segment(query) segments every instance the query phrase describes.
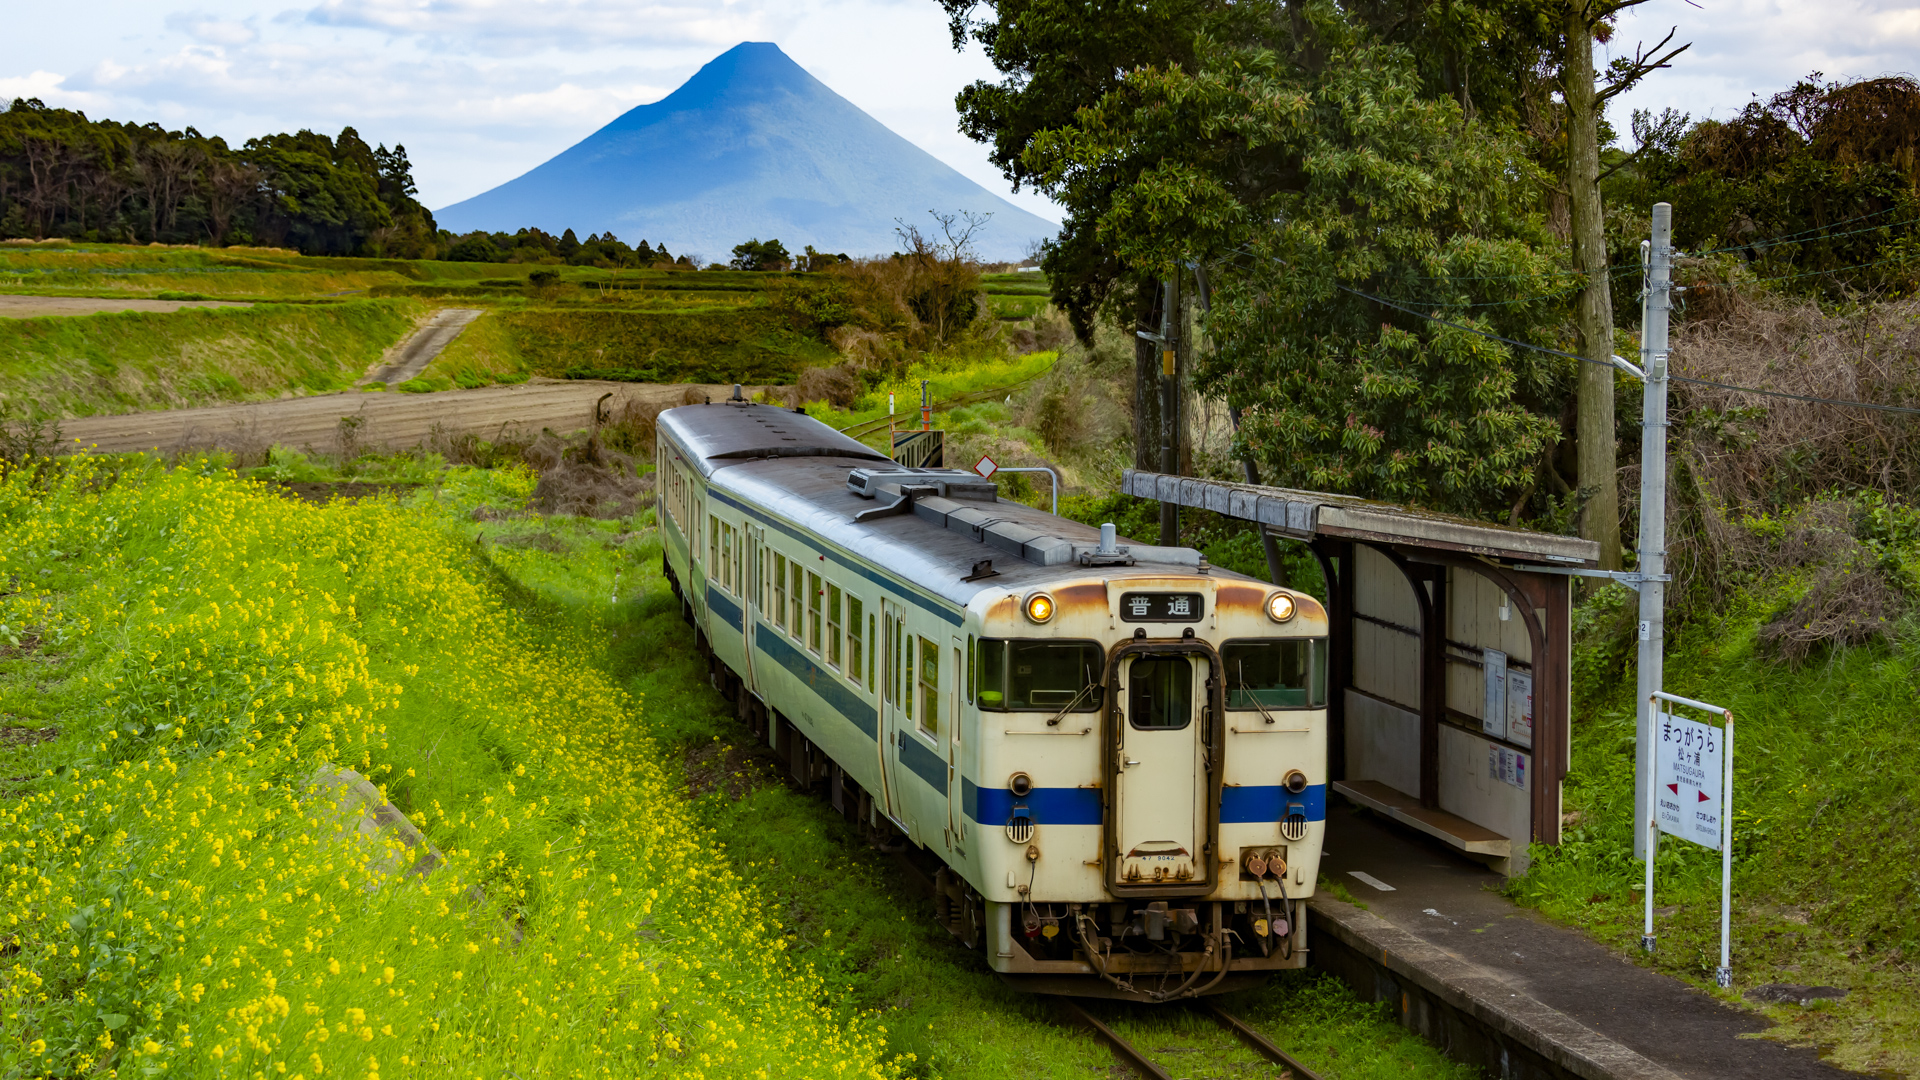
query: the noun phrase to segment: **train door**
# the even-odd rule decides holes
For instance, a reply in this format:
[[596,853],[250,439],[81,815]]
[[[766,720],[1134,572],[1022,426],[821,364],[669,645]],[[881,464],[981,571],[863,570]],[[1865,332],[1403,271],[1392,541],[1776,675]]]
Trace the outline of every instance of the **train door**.
[[948,734],[945,747],[948,769],[946,794],[948,827],[955,841],[963,844],[968,840],[961,779],[964,772],[961,719],[963,714],[963,687],[965,678],[964,643],[960,637],[954,636],[951,642],[951,678],[944,695]]
[[1120,728],[1116,765],[1118,880],[1130,884],[1203,881],[1208,870],[1204,855],[1206,828],[1202,711],[1207,701],[1208,660],[1197,655],[1145,655],[1129,658],[1122,673]]
[[745,561],[742,579],[742,621],[744,668],[742,679],[752,693],[760,693],[756,677],[755,643],[758,609],[763,597],[765,561],[764,528],[749,522],[744,524],[745,549],[743,556]]
[[896,603],[883,598],[881,605],[880,722],[879,750],[883,789],[881,801],[888,815],[895,823],[904,825],[908,815],[903,801],[898,754],[899,740],[903,737],[905,720],[900,689],[904,664],[901,654],[901,616]]

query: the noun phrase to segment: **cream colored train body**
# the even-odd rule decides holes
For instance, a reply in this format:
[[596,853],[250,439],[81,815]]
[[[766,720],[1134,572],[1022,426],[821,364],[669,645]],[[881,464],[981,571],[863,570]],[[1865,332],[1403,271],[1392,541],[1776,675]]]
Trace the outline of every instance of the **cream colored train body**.
[[1326,797],[1326,613],[1312,597],[1209,566],[1194,550],[1125,544],[1090,527],[998,498],[994,484],[960,470],[904,468],[803,415],[763,405],[729,402],[673,409],[659,417],[658,477],[666,569],[720,688],[784,760],[796,784],[825,788],[834,805],[882,845],[898,845],[930,872],[936,918],[1011,981],[1037,991],[1164,1000],[1235,989],[1306,960],[1305,908],[1317,879]]

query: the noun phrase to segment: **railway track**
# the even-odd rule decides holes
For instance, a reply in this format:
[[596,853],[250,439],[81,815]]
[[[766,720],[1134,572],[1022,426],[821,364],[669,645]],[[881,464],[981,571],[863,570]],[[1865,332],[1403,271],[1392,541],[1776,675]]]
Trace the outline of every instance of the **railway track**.
[[[1089,1029],[1112,1048],[1117,1056],[1135,1072],[1148,1080],[1179,1080],[1175,1073],[1171,1072],[1071,998],[1059,998],[1058,1006],[1065,1017],[1074,1024]],[[1322,1080],[1318,1075],[1241,1020],[1215,1005],[1203,1001],[1188,1007],[1193,1011],[1214,1020],[1256,1053],[1285,1069],[1289,1080]]]

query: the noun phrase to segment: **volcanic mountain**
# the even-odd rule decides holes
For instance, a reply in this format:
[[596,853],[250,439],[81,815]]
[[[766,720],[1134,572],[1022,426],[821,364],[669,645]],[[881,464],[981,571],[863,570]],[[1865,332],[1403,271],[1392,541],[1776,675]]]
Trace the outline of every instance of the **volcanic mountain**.
[[925,228],[935,225],[927,211],[991,213],[993,218],[976,238],[976,248],[985,259],[1018,259],[1033,241],[1054,235],[1058,227],[983,188],[895,133],[811,76],[774,44],[747,42],[714,59],[668,97],[633,109],[572,147],[510,182],[435,212],[439,226],[458,232],[536,227],[557,234],[570,227],[580,236],[609,232],[634,245],[643,240],[723,262],[733,246],[749,239],[779,239],[796,254],[811,243],[818,250],[867,256],[897,250],[896,219]]

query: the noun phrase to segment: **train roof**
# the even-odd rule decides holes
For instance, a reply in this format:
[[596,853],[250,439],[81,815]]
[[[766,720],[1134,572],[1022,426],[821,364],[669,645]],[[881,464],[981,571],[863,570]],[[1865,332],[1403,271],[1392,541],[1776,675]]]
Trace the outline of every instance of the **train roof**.
[[997,497],[997,485],[965,470],[907,468],[802,413],[756,403],[720,402],[675,408],[661,413],[657,423],[688,461],[708,479],[709,491],[775,532],[805,531],[893,576],[963,607],[982,591],[1034,587],[1099,565],[1115,577],[1207,573],[1243,581],[1245,576],[1208,567],[1198,551],[1128,543],[1119,558],[1099,555],[1100,531],[1079,522]]

